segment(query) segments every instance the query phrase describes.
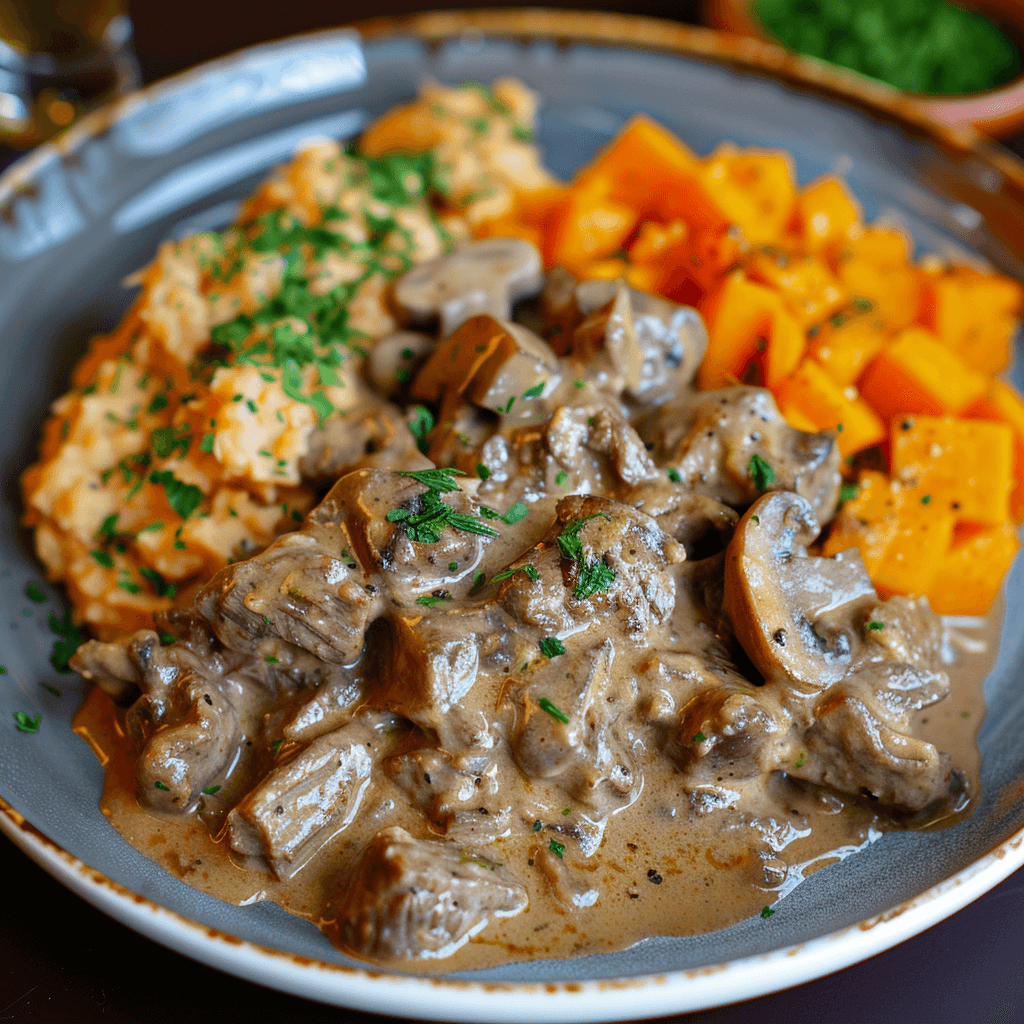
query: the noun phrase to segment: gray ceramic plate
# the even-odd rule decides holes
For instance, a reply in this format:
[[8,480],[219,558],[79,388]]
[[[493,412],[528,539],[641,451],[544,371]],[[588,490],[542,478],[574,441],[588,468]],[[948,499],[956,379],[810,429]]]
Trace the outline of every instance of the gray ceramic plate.
[[[238,201],[301,140],[312,135],[353,136],[369,119],[411,94],[425,75],[452,82],[518,75],[546,97],[538,135],[551,168],[566,176],[638,110],[647,111],[703,153],[720,140],[789,149],[803,181],[830,170],[843,172],[868,214],[900,217],[924,251],[971,251],[1018,278],[1024,277],[1024,168],[970,138],[948,136],[875,106],[838,101],[849,85],[841,78],[810,86],[770,51],[739,53],[707,33],[635,19],[504,10],[490,14],[430,16],[399,25],[367,25],[364,37],[334,31],[252,50],[159,85],[85,122],[59,144],[30,156],[0,179],[0,315],[4,499],[0,513],[0,627],[5,635],[0,690],[0,828],[69,886],[132,927],[210,965],[308,997],[380,1012],[449,1020],[591,1020],[649,1016],[732,1002],[819,976],[893,945],[959,909],[1024,863],[1024,689],[1019,684],[1024,652],[1019,606],[1024,590],[1020,564],[1009,581],[1009,617],[997,665],[986,685],[989,714],[981,732],[984,796],[969,822],[935,834],[891,833],[844,863],[819,871],[789,895],[771,921],[749,920],[719,933],[687,939],[653,938],[619,954],[517,965],[437,981],[366,970],[337,953],[314,927],[270,905],[236,908],[197,893],[138,854],[115,834],[97,809],[103,771],[69,724],[84,692],[82,681],[51,669],[49,614],[63,612],[62,595],[44,587],[45,601],[28,600],[25,586],[40,575],[20,526],[17,476],[33,457],[38,425],[91,333],[112,328],[133,297],[118,282],[149,258],[162,238],[228,222]],[[38,735],[15,731],[13,713],[43,714]]]

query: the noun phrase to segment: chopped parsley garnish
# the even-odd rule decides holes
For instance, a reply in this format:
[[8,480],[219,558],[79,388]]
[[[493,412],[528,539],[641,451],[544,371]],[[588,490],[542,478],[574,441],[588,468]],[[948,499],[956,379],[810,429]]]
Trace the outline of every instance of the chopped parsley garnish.
[[570,718],[567,714],[560,709],[548,698],[543,696],[538,699],[539,707],[558,721],[563,724],[569,724]]
[[528,508],[523,502],[517,502],[504,514],[499,518],[508,525],[513,525],[525,518],[528,514]]
[[[62,697],[62,691],[59,689],[49,684],[44,683],[40,683],[43,689],[52,695],[58,697]],[[4,669],[2,674],[6,674],[6,669]]]
[[97,563],[106,568],[112,568],[114,564],[112,556],[107,552],[98,549],[91,552],[92,556]]
[[860,489],[857,484],[842,483],[839,497],[840,503],[846,503],[857,498]]
[[671,467],[666,470],[669,481],[676,483],[681,483],[682,479],[677,469]]
[[156,788],[162,791],[169,791],[169,787],[161,781],[157,780],[154,784]]
[[171,634],[161,632],[159,635],[161,645],[167,646],[176,642],[178,638]]
[[553,839],[551,839],[549,843],[549,850],[561,859],[564,857],[565,845]]
[[545,386],[545,382],[540,382],[523,392],[523,398],[526,399],[540,397],[543,393]]
[[533,824],[532,829],[534,833],[541,831],[542,827],[542,822],[538,819],[536,819]]
[[707,738],[702,731],[698,731],[693,737],[693,742],[697,743],[704,742]]
[[509,578],[519,572],[524,572],[531,581],[535,582],[539,579],[539,575],[535,567],[530,564],[523,564],[508,568],[494,575],[493,582],[499,582]]
[[773,915],[775,912],[771,907],[766,905],[759,914],[762,919],[766,919]]
[[442,493],[455,491],[460,489],[459,484],[452,478],[456,475],[465,475],[463,471],[453,468],[433,468],[428,470],[412,471],[400,471],[398,475],[411,477],[430,489]]
[[212,795],[218,792],[222,788],[220,784],[208,786],[203,788],[202,792],[206,795]]
[[585,523],[592,519],[602,517],[610,521],[610,517],[604,513],[596,513],[569,523],[557,539],[558,544],[563,556],[578,563],[580,569],[574,594],[575,600],[584,600],[600,590],[608,588],[615,579],[615,571],[601,559],[587,560],[585,550],[579,538],[579,532]]
[[458,569],[458,561],[451,561],[448,565],[449,572],[456,572]]
[[146,410],[149,415],[157,413],[168,405],[168,399],[166,394],[159,393],[154,396]]
[[24,712],[14,712],[13,716],[16,722],[16,728],[20,731],[27,733],[38,733],[42,716],[39,714],[33,717]]
[[25,588],[25,594],[28,599],[37,603],[44,603],[47,599],[46,595],[39,585],[33,582],[29,582]]
[[582,389],[586,387],[586,381],[578,378],[573,381],[575,389]]
[[567,653],[565,647],[560,640],[554,637],[545,637],[540,641],[539,646],[542,654],[548,658],[552,658]]
[[176,594],[176,587],[166,582],[160,573],[154,569],[144,566],[139,569],[140,575],[150,581],[153,585],[157,595],[161,597],[174,598]]
[[755,514],[751,516],[751,518],[752,522],[759,525],[760,520],[758,515]]
[[922,505],[928,505],[931,501],[931,496],[926,494],[922,496],[920,500]]
[[793,763],[793,768],[799,768],[803,767],[807,759],[807,755],[806,751],[801,751],[800,755],[797,761]]
[[565,470],[561,470],[556,474],[555,481],[556,486],[563,486],[567,479],[567,474]]
[[49,616],[49,625],[51,632],[57,635],[60,639],[54,641],[53,647],[50,657],[51,665],[60,673],[70,673],[69,660],[85,640],[83,631],[72,622],[71,611],[66,611],[62,617],[58,617],[55,613],[51,612]]
[[183,519],[188,519],[201,503],[203,499],[202,491],[196,486],[186,483],[175,477],[172,471],[168,470],[152,471],[149,477],[150,482],[164,487],[168,502],[174,511]]
[[491,475],[490,469],[482,463],[477,463],[476,470],[478,476],[480,480],[485,481],[489,479]]
[[274,655],[270,655],[265,658],[266,663],[273,665],[276,665],[280,664],[280,660]]
[[473,578],[472,585],[468,593],[470,597],[473,596],[479,592],[483,585],[486,577],[484,572],[481,571],[476,573]]
[[747,470],[756,488],[761,492],[765,492],[776,479],[776,475],[772,466],[759,455],[755,453],[748,462]]
[[415,603],[428,607],[433,607],[443,600],[444,598],[434,595],[426,595],[416,599]]
[[865,628],[871,631],[876,631],[881,630],[885,628],[885,623],[875,620],[873,620],[866,623],[866,627]]
[[434,426],[435,422],[433,415],[427,408],[421,405],[413,405],[410,410],[413,415],[413,419],[409,424],[409,428],[415,438],[420,451],[425,454],[428,447],[427,436]]
[[191,432],[187,423],[178,428],[171,426],[162,427],[155,430],[151,433],[150,437],[154,452],[160,459],[172,456],[176,450],[180,450],[180,457],[187,455],[191,442]]

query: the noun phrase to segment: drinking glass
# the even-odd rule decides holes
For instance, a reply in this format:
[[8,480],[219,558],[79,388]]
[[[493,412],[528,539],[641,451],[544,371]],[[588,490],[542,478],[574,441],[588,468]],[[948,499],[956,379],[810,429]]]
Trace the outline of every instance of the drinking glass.
[[65,128],[83,112],[139,85],[139,71],[132,47],[132,27],[126,0],[0,0],[0,143],[23,148],[41,142]]

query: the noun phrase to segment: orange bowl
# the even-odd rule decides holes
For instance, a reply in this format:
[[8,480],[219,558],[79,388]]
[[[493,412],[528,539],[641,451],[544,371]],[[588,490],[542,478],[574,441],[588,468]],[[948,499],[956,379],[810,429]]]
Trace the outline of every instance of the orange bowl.
[[[956,128],[972,128],[995,137],[1007,137],[1024,128],[1024,74],[1001,86],[975,94],[965,95],[932,95],[907,93],[843,68],[843,74],[870,84],[871,92],[877,97],[878,88],[890,91],[901,107],[916,106],[929,117]],[[709,27],[758,40],[766,45],[783,47],[762,25],[753,9],[752,0],[703,0],[703,18]],[[1024,3],[1019,0],[971,0],[966,6],[1010,29],[1017,39],[1024,38]],[[837,67],[814,57],[799,55],[799,61],[811,65]]]

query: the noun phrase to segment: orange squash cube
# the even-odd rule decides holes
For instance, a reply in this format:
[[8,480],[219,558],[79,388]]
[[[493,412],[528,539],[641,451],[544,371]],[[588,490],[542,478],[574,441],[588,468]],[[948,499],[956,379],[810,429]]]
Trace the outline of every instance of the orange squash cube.
[[804,328],[824,320],[849,302],[849,294],[821,260],[812,256],[796,257],[782,253],[772,254],[761,252],[752,256],[746,265],[749,277],[774,289],[780,294],[789,311]]
[[832,250],[835,273],[851,295],[870,302],[877,315],[891,328],[900,329],[914,323],[920,306],[920,276],[910,264],[910,249],[905,235],[893,229],[872,227],[852,231],[850,238]]
[[779,383],[773,390],[781,412],[790,422],[794,412],[813,423],[816,429],[835,429],[839,431],[838,444],[843,455],[847,456],[885,440],[886,425],[867,404],[835,383],[818,363],[806,358],[794,373]]
[[980,616],[986,615],[998,595],[1004,577],[1010,568],[1020,548],[1020,541],[1012,524],[1004,524],[986,529],[956,529],[951,547],[943,558],[927,594],[931,606],[938,614]]
[[802,189],[796,198],[795,229],[807,250],[816,252],[847,238],[853,228],[860,224],[863,215],[859,203],[852,197],[843,181],[835,176],[826,176]]
[[994,374],[1005,368],[1010,362],[1012,343],[1019,315],[1024,305],[1024,290],[1019,283],[1001,275],[983,273],[967,267],[953,267],[941,274],[924,276],[919,322],[934,332],[941,342],[961,356],[967,364],[985,373]]
[[902,331],[889,346],[883,349],[869,365],[859,384],[861,395],[883,419],[889,420],[903,413],[938,415],[959,414],[987,391],[987,379],[981,374],[967,366],[962,359],[923,328],[913,327]]
[[571,270],[579,270],[590,263],[610,255],[620,249],[637,222],[637,214],[633,209],[593,192],[572,188],[562,202],[552,218],[545,256],[546,265],[563,265]]
[[1014,434],[1014,484],[1010,498],[1010,515],[1017,524],[1024,520],[1024,399],[1009,385],[1001,381],[991,381],[987,393],[964,412],[966,416],[1002,422],[1010,426]]
[[820,326],[809,343],[808,353],[825,371],[834,382],[843,387],[854,384],[877,354],[887,345],[888,339],[881,322],[872,313],[850,317],[836,317]]
[[891,443],[892,475],[905,486],[914,486],[920,490],[923,502],[949,511],[957,522],[976,523],[997,526],[1009,519],[1009,499],[1013,478],[1014,439],[1012,429],[1006,424],[976,419],[959,419],[950,417],[906,416],[893,423]]

